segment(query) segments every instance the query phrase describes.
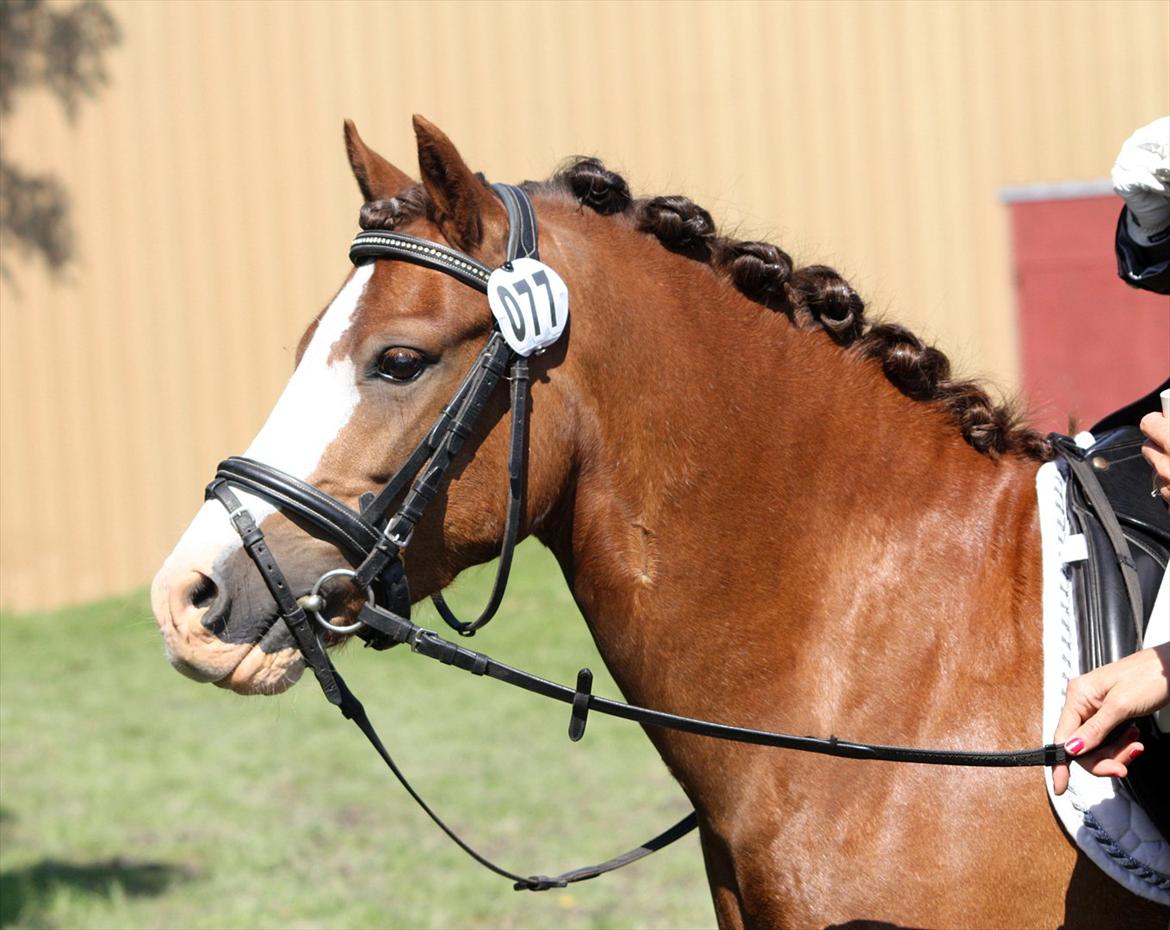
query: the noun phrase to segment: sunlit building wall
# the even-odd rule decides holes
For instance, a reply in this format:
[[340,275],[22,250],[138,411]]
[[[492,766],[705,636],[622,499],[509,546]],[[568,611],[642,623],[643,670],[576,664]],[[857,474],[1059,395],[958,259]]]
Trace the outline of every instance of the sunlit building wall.
[[410,115],[419,111],[447,130],[472,165],[498,181],[545,177],[570,154],[596,154],[627,175],[636,194],[685,192],[743,237],[771,238],[802,262],[827,262],[845,271],[876,313],[907,323],[949,351],[962,372],[988,376],[1011,391],[1019,383],[1008,215],[998,195],[1004,186],[1106,177],[1119,144],[1134,127],[1170,110],[1170,6],[1165,3],[542,3],[144,2],[110,4],[124,37],[109,57],[112,82],[70,122],[47,95],[23,97],[2,129],[5,153],[26,166],[56,174],[70,190],[78,261],[57,281],[35,263],[18,262],[11,280],[0,280],[0,604],[22,609],[82,600],[144,584],[200,503],[202,488],[220,457],[244,450],[290,371],[296,338],[341,283],[360,201],[340,144],[342,118],[354,117],[367,141],[404,168],[414,169]]

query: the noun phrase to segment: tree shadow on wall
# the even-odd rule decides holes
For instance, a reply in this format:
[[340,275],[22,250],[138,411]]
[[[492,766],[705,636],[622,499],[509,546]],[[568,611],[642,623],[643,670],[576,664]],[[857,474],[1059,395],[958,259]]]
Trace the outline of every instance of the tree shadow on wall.
[[[19,92],[41,86],[58,100],[70,120],[74,120],[82,100],[93,96],[108,80],[104,58],[107,50],[121,41],[118,25],[101,0],[84,0],[67,7],[38,0],[0,0],[0,121],[12,114]],[[69,219],[69,195],[63,184],[51,174],[38,174],[13,163],[0,147],[0,243],[8,252],[0,252],[0,276],[13,280],[8,256],[13,250],[26,258],[39,258],[54,276],[60,276],[74,259],[75,251]]]
[[59,892],[70,892],[109,899],[117,892],[128,897],[157,896],[163,893],[177,880],[189,880],[192,876],[183,868],[164,863],[127,861],[119,858],[87,863],[74,863],[49,858],[30,865],[0,872],[0,929],[19,924],[45,925],[45,911]]

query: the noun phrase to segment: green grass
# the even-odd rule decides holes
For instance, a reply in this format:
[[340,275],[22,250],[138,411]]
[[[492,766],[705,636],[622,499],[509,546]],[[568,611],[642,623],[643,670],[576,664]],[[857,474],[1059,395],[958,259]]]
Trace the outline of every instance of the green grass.
[[[700,927],[714,924],[697,841],[693,836],[626,870],[563,890],[523,895],[463,856],[409,800],[356,729],[325,702],[310,676],[283,697],[246,699],[183,679],[169,668],[143,592],[98,604],[40,615],[3,614],[0,626],[0,927],[118,928],[629,927]],[[477,679],[397,649],[386,654],[349,647],[336,660],[408,775],[446,818],[486,853],[517,872],[553,872],[607,858],[656,833],[688,810],[685,799],[636,725],[594,716],[582,743],[568,742],[566,707],[488,680]],[[534,543],[521,548],[502,614],[474,643],[496,657],[562,682],[572,682],[580,664],[594,668],[598,693],[616,695],[552,558]],[[460,581],[451,599],[467,611],[479,607],[490,583],[490,572],[479,568]]]

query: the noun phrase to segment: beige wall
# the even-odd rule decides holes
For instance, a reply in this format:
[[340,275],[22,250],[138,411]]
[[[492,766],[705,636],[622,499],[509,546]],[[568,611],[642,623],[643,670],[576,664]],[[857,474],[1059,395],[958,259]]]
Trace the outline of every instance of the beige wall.
[[28,168],[55,171],[71,189],[80,257],[67,282],[52,283],[33,265],[0,285],[0,546],[3,606],[26,608],[90,598],[145,583],[192,513],[218,458],[243,449],[286,379],[297,334],[342,280],[359,202],[339,142],[342,117],[353,116],[367,140],[403,166],[413,166],[409,115],[420,111],[447,130],[472,164],[500,181],[543,177],[570,153],[598,153],[627,174],[637,193],[687,192],[742,235],[772,237],[800,259],[832,262],[850,274],[872,306],[937,338],[965,370],[1015,382],[1015,348],[1006,215],[996,193],[1005,184],[1103,177],[1121,141],[1134,127],[1170,110],[1168,3],[535,3],[529,4],[120,2],[111,5],[125,38],[112,57],[112,85],[70,126],[47,98],[27,97],[4,129],[5,152]]

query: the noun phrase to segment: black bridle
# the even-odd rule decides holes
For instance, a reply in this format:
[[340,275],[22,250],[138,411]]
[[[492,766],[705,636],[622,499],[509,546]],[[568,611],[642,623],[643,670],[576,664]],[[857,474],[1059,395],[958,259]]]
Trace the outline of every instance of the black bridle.
[[[471,636],[492,618],[501,604],[518,535],[525,489],[529,380],[527,358],[512,349],[496,325],[463,381],[428,433],[382,490],[362,496],[359,513],[303,481],[259,461],[234,456],[221,463],[206,495],[224,505],[248,555],[257,567],[297,645],[330,702],[358,726],[408,793],[452,840],[486,868],[513,881],[517,890],[543,890],[598,876],[636,860],[679,839],[698,825],[694,812],[650,841],[606,862],[554,876],[523,876],[496,865],[463,841],[415,791],[387,751],[362,706],[332,664],[308,616],[335,635],[354,633],[376,650],[407,643],[413,652],[479,676],[486,676],[570,705],[569,738],[580,740],[591,711],[654,726],[733,741],[847,758],[928,764],[992,767],[1049,766],[1069,761],[1063,746],[1052,744],[1025,750],[997,751],[942,750],[868,744],[758,730],[676,715],[592,695],[592,672],[580,670],[575,689],[540,678],[449,641],[411,622],[411,598],[401,556],[502,377],[510,381],[509,500],[497,574],[487,606],[473,621],[458,620],[439,595],[433,597],[441,617],[462,636]],[[231,488],[242,488],[293,514],[337,546],[356,568],[327,571],[309,594],[298,599],[269,549],[254,519]],[[391,231],[369,230],[358,233],[349,250],[354,265],[380,259],[405,261],[443,272],[487,294],[490,270],[476,259],[441,244]],[[538,258],[537,225],[531,201],[521,188],[494,184],[510,218],[505,268],[521,257]],[[348,577],[368,598],[353,624],[339,627],[323,618],[322,582],[336,576]]]

